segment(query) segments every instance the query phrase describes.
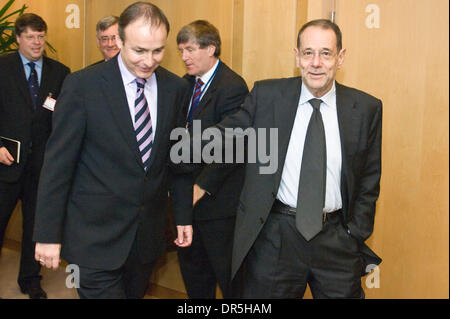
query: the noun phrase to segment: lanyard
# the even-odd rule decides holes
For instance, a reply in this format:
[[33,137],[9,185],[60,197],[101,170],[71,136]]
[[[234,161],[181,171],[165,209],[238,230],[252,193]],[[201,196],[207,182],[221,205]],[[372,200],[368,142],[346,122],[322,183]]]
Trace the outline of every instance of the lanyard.
[[[203,87],[203,89],[201,89],[200,100],[201,100],[207,89],[210,83],[215,76],[216,73],[220,65],[220,60],[218,60],[218,63],[213,73],[207,82]],[[191,99],[191,104],[192,102],[192,97]],[[195,87],[194,85],[194,89],[195,91]]]

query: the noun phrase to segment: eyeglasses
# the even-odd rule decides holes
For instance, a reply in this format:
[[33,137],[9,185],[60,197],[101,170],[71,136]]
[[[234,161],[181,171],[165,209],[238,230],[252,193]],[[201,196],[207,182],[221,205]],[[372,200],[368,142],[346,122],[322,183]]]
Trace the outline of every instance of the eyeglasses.
[[31,42],[36,40],[40,42],[43,42],[45,39],[45,35],[24,35],[23,37],[26,41]]
[[103,44],[105,44],[109,42],[110,41],[115,42],[116,40],[116,35],[111,35],[113,36],[104,36],[100,37],[100,42]]
[[300,55],[303,60],[309,61],[313,60],[316,55],[318,55],[320,60],[323,61],[328,61],[332,60],[335,56],[336,55],[333,51],[327,50],[314,51],[312,50],[307,49],[300,52]]

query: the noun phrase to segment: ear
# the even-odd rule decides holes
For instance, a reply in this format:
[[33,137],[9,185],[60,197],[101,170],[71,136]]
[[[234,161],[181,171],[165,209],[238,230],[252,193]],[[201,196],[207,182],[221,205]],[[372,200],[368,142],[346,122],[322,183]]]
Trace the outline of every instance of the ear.
[[343,50],[342,48],[338,55],[338,64],[337,62],[338,69],[341,68],[342,65],[345,59],[346,51],[345,47]]
[[214,56],[216,49],[217,48],[213,45],[209,45],[207,48],[208,52],[208,54],[210,57]]
[[298,48],[296,48],[295,46],[294,51],[296,61],[296,65],[299,69],[300,67],[300,54]]

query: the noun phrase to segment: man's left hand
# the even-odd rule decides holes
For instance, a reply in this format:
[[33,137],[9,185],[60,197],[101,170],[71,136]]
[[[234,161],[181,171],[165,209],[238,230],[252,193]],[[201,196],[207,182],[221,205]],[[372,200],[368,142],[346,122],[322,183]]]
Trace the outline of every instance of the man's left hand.
[[176,226],[177,228],[178,237],[177,238],[174,242],[178,247],[187,247],[191,245],[192,241],[193,233],[193,229],[192,225],[183,225],[181,226]]

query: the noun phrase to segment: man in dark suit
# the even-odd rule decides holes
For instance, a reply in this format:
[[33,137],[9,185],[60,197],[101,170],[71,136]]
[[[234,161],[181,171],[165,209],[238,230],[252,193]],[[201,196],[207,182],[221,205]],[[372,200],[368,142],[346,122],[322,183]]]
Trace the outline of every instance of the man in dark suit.
[[279,166],[274,174],[262,174],[261,170],[265,164],[259,159],[254,163],[247,163],[244,184],[237,213],[233,252],[232,275],[237,283],[242,283],[241,296],[245,298],[301,298],[308,283],[314,298],[363,298],[364,294],[361,284],[361,276],[382,261],[363,243],[373,232],[375,204],[379,194],[379,184],[381,173],[381,139],[382,105],[381,101],[361,91],[341,85],[335,81],[336,73],[344,61],[345,51],[342,47],[342,37],[338,26],[328,20],[314,20],[304,25],[300,30],[295,51],[297,64],[300,69],[302,77],[261,81],[256,83],[240,111],[221,122],[216,128],[254,128],[258,141],[269,139],[270,129],[278,131],[277,153]]
[[[80,271],[78,292],[81,298],[142,298],[145,294],[149,278],[156,260],[164,250],[164,224],[168,198],[168,188],[171,183],[168,169],[170,132],[177,125],[187,90],[186,82],[160,66],[164,54],[169,28],[168,20],[159,8],[147,2],[136,2],[124,10],[119,19],[119,29],[121,53],[111,60],[72,74],[67,78],[57,105],[54,117],[54,130],[47,145],[42,176],[39,187],[34,239],[36,243],[36,259],[49,268],[57,268],[61,256],[69,262],[78,266]],[[189,212],[193,200],[185,207],[179,207],[174,190],[175,203],[174,209],[178,233],[177,245],[188,246],[192,238],[192,229]]]
[[32,238],[38,182],[43,160],[45,145],[50,134],[51,130],[52,111],[47,102],[58,97],[64,79],[70,71],[67,67],[60,63],[44,56],[45,43],[47,26],[43,18],[31,13],[20,16],[15,23],[15,35],[19,47],[17,52],[0,57],[0,136],[20,141],[21,145],[20,154],[18,163],[0,141],[0,248],[1,248],[6,228],[11,215],[19,199],[22,201],[23,232],[21,257],[18,283],[22,292],[27,294],[34,299],[46,298],[46,294],[40,286],[40,264],[34,260],[34,245]]
[[119,18],[116,16],[105,16],[98,21],[96,27],[96,31],[97,45],[101,52],[103,56],[103,60],[97,61],[93,65],[110,60],[120,52],[120,49],[117,43],[119,38],[118,31],[118,24]]
[[[192,174],[195,206],[193,212],[193,223],[194,233],[192,245],[187,248],[179,248],[178,253],[181,270],[189,298],[215,298],[217,282],[225,298],[231,298],[231,257],[235,218],[239,196],[243,184],[244,168],[243,164],[235,165],[231,164],[213,168],[201,163]],[[187,126],[192,132],[192,124],[207,128],[218,123],[227,116],[237,111],[240,107],[248,93],[247,85],[243,79],[220,60],[221,42],[219,33],[216,27],[204,20],[197,20],[183,27],[177,35],[177,42],[181,57],[187,68],[187,73],[185,77],[190,83],[191,98],[188,107]]]

